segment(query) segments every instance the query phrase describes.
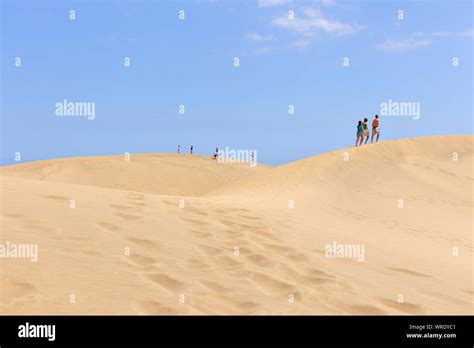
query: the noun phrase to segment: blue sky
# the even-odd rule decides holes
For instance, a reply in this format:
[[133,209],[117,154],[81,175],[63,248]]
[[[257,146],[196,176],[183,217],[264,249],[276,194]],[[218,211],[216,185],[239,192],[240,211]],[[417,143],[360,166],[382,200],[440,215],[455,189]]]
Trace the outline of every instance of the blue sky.
[[[21,162],[51,158],[136,153],[175,152],[178,144],[186,149],[193,143],[196,153],[211,154],[214,148],[257,149],[259,162],[277,165],[354,144],[357,120],[380,113],[380,104],[387,101],[420,103],[420,119],[407,116],[381,116],[382,140],[429,135],[473,134],[472,68],[473,32],[472,1],[298,1],[294,0],[210,1],[23,1],[3,0],[1,11],[2,126],[1,131],[1,165],[15,164],[15,153],[21,152]],[[60,117],[55,114],[55,104],[64,100],[95,103],[96,115],[93,121],[83,117]],[[295,114],[288,114],[289,104],[294,105]],[[130,67],[124,67],[125,56],[130,58]],[[179,114],[179,105],[185,105],[185,114]],[[239,57],[240,66],[234,67],[234,57]],[[179,10],[184,10],[185,20],[179,18]],[[70,10],[75,10],[75,19],[70,19]],[[21,58],[21,66],[15,66],[16,58]],[[344,58],[348,58],[348,66],[343,65]]]

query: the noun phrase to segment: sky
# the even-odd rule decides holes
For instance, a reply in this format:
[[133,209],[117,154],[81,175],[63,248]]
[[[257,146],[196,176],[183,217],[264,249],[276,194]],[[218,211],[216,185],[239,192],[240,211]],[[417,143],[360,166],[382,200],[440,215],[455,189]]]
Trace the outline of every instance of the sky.
[[[277,165],[354,145],[357,120],[380,114],[381,140],[433,135],[473,134],[473,2],[468,0],[402,1],[283,0],[213,1],[42,1],[1,0],[1,165],[63,157],[110,155],[128,153],[175,153],[178,143],[186,153],[192,143],[195,153],[210,155],[214,149],[257,150],[259,163]],[[65,101],[94,106],[94,116],[84,117],[78,109],[61,114],[58,104]],[[410,105],[397,114],[393,105]],[[380,113],[390,100],[390,112]]]

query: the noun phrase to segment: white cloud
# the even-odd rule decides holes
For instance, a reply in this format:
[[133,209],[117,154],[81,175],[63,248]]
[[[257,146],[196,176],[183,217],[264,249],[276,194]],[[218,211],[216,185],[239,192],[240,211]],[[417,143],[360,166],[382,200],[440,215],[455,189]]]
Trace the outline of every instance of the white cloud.
[[433,32],[432,35],[438,37],[474,37],[474,29],[470,29],[460,32],[449,32],[445,31],[439,32]]
[[272,7],[284,5],[292,2],[290,1],[292,0],[258,0],[258,7],[262,8],[265,7]]
[[276,39],[271,35],[262,35],[254,32],[246,35],[246,36],[249,40],[256,41],[275,41]]
[[316,8],[306,7],[302,11],[301,13],[295,13],[295,17],[292,19],[285,15],[276,18],[271,22],[275,25],[282,28],[299,33],[311,33],[316,30],[321,30],[325,32],[337,35],[350,35],[362,29],[362,27],[357,25],[352,25],[335,20],[328,19],[323,16],[320,10]]
[[389,52],[400,52],[428,46],[431,44],[431,41],[426,39],[422,39],[408,38],[410,39],[392,40],[388,40],[378,45],[377,44],[377,48]]
[[429,33],[417,32],[412,33],[410,38],[406,39],[394,40],[388,40],[382,43],[377,45],[377,48],[389,52],[399,52],[428,46],[432,44],[432,39],[436,41],[436,40],[440,38],[453,37],[463,37],[474,38],[474,29],[469,29],[464,31],[458,32],[450,32],[446,31]]

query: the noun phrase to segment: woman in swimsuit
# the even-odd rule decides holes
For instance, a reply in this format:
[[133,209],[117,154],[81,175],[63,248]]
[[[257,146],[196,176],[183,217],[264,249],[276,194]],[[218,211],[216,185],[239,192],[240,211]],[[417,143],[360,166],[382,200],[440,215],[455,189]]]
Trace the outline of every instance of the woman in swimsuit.
[[[368,119],[366,118],[364,118],[363,127],[363,138],[365,138],[365,143],[363,144],[367,144],[369,137],[370,134],[368,126]],[[361,142],[362,144],[362,141]]]
[[361,146],[362,143],[363,137],[364,132],[362,122],[360,119],[358,122],[357,128],[356,141],[356,146],[357,148],[359,141]]

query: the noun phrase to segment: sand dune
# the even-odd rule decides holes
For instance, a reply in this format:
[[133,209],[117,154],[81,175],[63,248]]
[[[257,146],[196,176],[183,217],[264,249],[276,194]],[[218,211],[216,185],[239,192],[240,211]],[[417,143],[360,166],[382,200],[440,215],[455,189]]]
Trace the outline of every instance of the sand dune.
[[[333,314],[473,314],[473,304],[473,135],[406,139],[335,151],[274,168],[241,164],[223,164],[201,156],[151,155],[132,155],[130,163],[121,156],[65,159],[33,162],[1,168],[1,243],[38,244],[38,262],[17,258],[1,258],[0,313],[20,314]],[[328,257],[326,247],[334,245],[353,245],[364,251],[360,256]]]
[[94,186],[106,188],[167,195],[180,195],[193,196],[200,195],[214,188],[252,173],[261,171],[270,167],[265,165],[253,166],[235,163],[229,163],[224,166],[207,156],[180,154],[139,154],[126,157],[125,155],[70,158],[30,162],[1,168],[2,175],[20,178]]

